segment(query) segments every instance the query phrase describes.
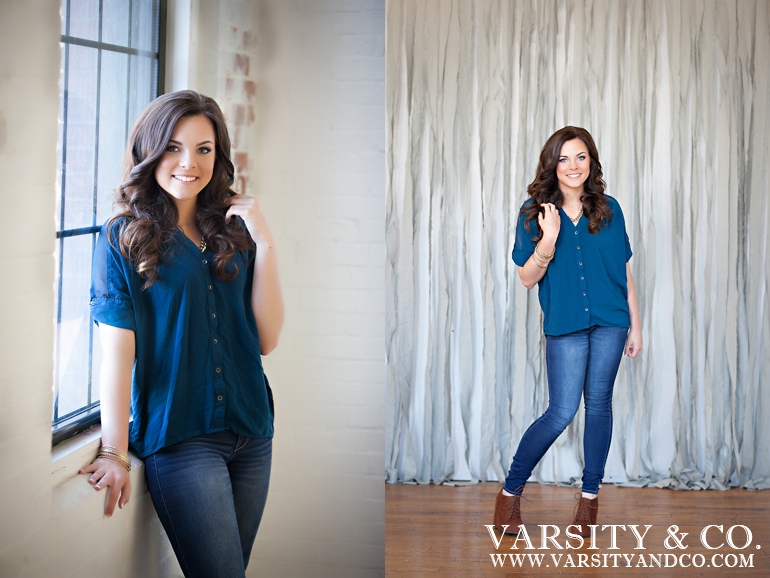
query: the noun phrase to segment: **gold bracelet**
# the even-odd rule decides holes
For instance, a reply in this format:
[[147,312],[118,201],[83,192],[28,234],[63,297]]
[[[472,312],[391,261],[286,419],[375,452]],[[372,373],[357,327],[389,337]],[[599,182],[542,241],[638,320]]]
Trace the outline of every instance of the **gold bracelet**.
[[97,455],[97,459],[101,458],[106,459],[117,462],[127,469],[127,471],[131,472],[131,466],[130,462],[126,462],[114,455],[101,452]]
[[555,246],[551,254],[547,255],[543,254],[539,249],[539,245],[540,241],[537,242],[535,249],[535,254],[536,254],[538,258],[540,258],[542,262],[547,262],[553,259],[555,254]]
[[535,259],[535,263],[537,266],[538,267],[542,269],[547,269],[548,267],[548,265],[547,264],[543,265],[540,265]]
[[127,454],[118,448],[111,446],[101,446],[97,455],[97,458],[103,458],[118,462],[126,468],[130,473],[131,469],[131,460]]

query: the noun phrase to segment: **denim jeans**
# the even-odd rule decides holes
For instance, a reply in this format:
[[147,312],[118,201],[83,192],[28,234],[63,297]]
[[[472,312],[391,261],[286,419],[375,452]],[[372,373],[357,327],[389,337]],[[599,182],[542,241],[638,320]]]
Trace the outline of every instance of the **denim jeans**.
[[505,489],[510,493],[520,494],[533,469],[553,443],[572,421],[579,407],[580,400],[584,395],[585,421],[583,445],[584,449],[584,463],[582,486],[584,492],[597,493],[604,474],[604,469],[610,445],[612,432],[612,398],[614,384],[629,329],[623,328],[594,326],[588,329],[561,336],[547,336],[546,352],[549,398],[548,409],[525,432],[520,441],[505,483]]
[[200,435],[165,448],[146,458],[145,469],[148,488],[155,508],[169,538],[185,577],[226,578],[243,577],[267,498],[272,454],[272,440],[244,438],[228,431]]

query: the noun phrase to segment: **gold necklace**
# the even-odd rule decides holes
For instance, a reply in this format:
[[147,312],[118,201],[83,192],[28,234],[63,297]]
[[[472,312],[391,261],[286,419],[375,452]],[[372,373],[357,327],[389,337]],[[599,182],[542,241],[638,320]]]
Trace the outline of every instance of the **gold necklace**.
[[[201,234],[201,240],[199,246],[201,252],[205,252],[206,248],[207,248],[207,244],[205,240]],[[178,226],[178,228],[184,232],[182,228],[193,225],[195,223],[188,223],[190,224],[182,225]]]
[[573,224],[574,225],[576,225],[583,214],[583,210],[582,207],[581,208],[577,215],[573,218],[568,216]]

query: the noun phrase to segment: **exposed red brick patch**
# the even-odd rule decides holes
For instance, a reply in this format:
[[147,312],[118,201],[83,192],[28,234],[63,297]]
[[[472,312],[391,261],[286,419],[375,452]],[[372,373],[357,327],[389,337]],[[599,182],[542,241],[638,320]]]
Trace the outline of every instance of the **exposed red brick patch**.
[[254,107],[252,106],[248,106],[248,110],[247,125],[251,125],[255,120],[255,116]]
[[248,160],[248,154],[245,152],[236,152],[234,156],[234,162],[235,168],[237,173],[242,173],[247,170]]
[[249,72],[249,58],[246,54],[236,53],[234,56],[234,72],[239,72],[245,76],[248,76]]
[[256,83],[251,80],[245,80],[243,84],[243,92],[245,97],[247,101],[253,101],[255,97],[256,93]]
[[248,179],[246,176],[239,176],[235,179],[234,188],[236,192],[245,194],[247,193]]
[[246,119],[245,114],[245,110],[244,106],[240,104],[233,105],[232,123],[237,126],[241,126],[244,125]]
[[250,50],[254,44],[254,37],[251,31],[246,30],[248,31],[244,31],[242,37],[239,49],[246,51]]

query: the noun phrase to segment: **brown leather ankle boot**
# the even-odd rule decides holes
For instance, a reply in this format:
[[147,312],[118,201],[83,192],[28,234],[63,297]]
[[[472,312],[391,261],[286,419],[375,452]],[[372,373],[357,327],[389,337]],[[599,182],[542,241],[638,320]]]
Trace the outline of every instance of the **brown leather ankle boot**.
[[589,525],[595,525],[597,520],[598,512],[598,496],[593,499],[584,498],[581,494],[576,494],[575,498],[579,500],[575,510],[573,525],[578,527],[577,534],[583,537],[590,537],[590,530]]
[[494,517],[494,524],[497,529],[506,534],[518,534],[520,525],[522,524],[520,508],[520,495],[508,496],[504,495],[501,489],[496,498]]

